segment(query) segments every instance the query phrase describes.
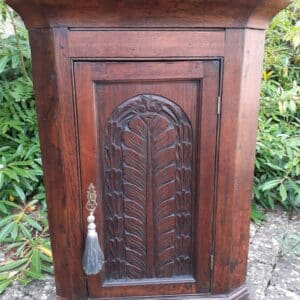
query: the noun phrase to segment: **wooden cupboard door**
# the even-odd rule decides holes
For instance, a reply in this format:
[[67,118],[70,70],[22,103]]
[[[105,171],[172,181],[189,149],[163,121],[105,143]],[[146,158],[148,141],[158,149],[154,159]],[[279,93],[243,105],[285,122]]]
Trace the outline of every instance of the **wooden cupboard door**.
[[213,238],[213,219],[217,125],[217,107],[219,63],[215,61],[177,61],[173,62],[74,62],[74,68],[81,178],[81,193],[83,213],[83,228],[86,228],[86,213],[85,206],[87,188],[91,182],[96,185],[98,196],[98,207],[96,212],[97,228],[105,258],[104,268],[99,275],[88,277],[88,289],[91,297],[109,297],[204,293],[209,292]]

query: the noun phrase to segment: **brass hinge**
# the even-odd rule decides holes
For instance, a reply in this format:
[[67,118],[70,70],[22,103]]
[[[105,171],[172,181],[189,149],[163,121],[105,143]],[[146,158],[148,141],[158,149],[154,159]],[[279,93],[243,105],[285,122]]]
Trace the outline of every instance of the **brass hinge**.
[[218,96],[217,99],[217,114],[220,115],[221,113],[221,96]]
[[214,256],[212,253],[210,256],[210,269],[212,272],[214,265]]

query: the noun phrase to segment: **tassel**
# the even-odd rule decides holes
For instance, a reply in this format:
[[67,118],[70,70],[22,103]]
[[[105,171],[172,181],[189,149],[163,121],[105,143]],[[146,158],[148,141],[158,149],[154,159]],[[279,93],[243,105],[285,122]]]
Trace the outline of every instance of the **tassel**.
[[104,264],[104,255],[99,244],[98,236],[96,230],[94,211],[97,205],[96,198],[96,192],[94,187],[91,183],[88,190],[88,197],[87,208],[89,211],[89,215],[87,219],[88,223],[88,231],[85,244],[85,248],[83,256],[83,268],[87,276],[88,275],[95,275],[101,271]]

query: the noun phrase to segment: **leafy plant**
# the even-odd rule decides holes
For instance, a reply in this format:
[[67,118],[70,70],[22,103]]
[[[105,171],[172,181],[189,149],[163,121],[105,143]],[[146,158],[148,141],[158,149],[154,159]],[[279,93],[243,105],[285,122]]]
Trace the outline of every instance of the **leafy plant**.
[[[276,204],[280,204],[286,209],[296,209],[300,207],[300,111],[300,87],[298,84],[300,81],[300,46],[299,42],[300,36],[300,1],[296,0],[286,9],[278,14],[273,20],[266,34],[266,45],[262,87],[261,96],[261,106],[259,118],[258,139],[256,157],[254,187],[254,204],[262,205],[265,208],[275,208]],[[252,213],[252,219],[258,221],[262,218],[262,214],[257,214],[259,211],[256,206]]]
[[42,279],[45,272],[51,274],[53,273],[52,262],[52,254],[51,254],[46,215],[42,211],[40,214],[37,208],[37,200],[34,200],[25,205],[19,205],[12,202],[5,201],[7,205],[13,207],[13,213],[7,216],[0,221],[0,242],[5,242],[5,252],[9,254],[10,259],[1,264],[0,265],[0,293],[4,291],[13,281],[18,280],[21,284],[25,285],[34,279]]
[[27,284],[33,279],[42,279],[44,273],[52,273],[52,258],[48,233],[44,188],[42,182],[42,172],[35,106],[33,96],[31,74],[31,61],[27,33],[23,25],[13,11],[7,8],[8,7],[0,0],[0,24],[6,22],[11,26],[12,34],[5,36],[5,28],[1,27],[0,50],[0,251],[5,253],[5,261],[0,264],[0,293],[4,291],[13,281],[17,280],[23,284]]

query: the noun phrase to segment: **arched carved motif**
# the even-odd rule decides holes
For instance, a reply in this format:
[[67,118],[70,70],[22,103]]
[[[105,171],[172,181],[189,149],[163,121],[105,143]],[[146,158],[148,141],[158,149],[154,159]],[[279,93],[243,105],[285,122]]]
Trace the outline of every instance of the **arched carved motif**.
[[173,102],[161,96],[147,94],[135,96],[116,107],[106,125],[104,144],[104,212],[105,216],[104,229],[106,244],[105,251],[107,279],[135,279],[159,277],[171,277],[191,274],[192,224],[192,202],[191,198],[192,186],[192,131],[190,122],[182,109]]

